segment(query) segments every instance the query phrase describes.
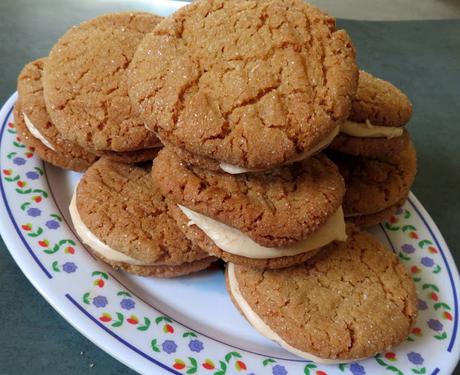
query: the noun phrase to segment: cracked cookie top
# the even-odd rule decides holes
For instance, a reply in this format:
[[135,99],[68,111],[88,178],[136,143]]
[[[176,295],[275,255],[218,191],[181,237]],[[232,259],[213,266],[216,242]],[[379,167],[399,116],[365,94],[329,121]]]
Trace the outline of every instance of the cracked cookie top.
[[53,47],[45,64],[43,82],[46,105],[52,121],[64,137],[88,149],[95,151],[115,151],[119,152],[134,151],[155,146],[159,143],[157,137],[145,128],[144,124],[132,106],[128,96],[127,79],[126,70],[139,43],[145,35],[153,29],[162,18],[146,13],[116,13],[104,15],[83,23],[68,30]]
[[348,116],[357,83],[357,68],[355,62],[355,52],[350,39],[345,31],[336,29],[332,18],[300,0],[264,0],[260,1],[213,0],[194,2],[165,19],[140,43],[129,69],[129,96],[148,126],[166,142],[200,156],[204,156],[233,165],[251,169],[267,169],[294,160],[312,149],[328,136]]
[[368,120],[374,125],[380,126],[397,127],[402,127],[410,120],[412,113],[412,105],[409,99],[401,90],[389,82],[378,78],[364,71],[359,71],[359,82],[355,98],[353,99],[352,108],[349,119],[358,122],[364,122]]
[[[40,158],[56,166],[81,172],[87,169],[90,165],[96,161],[98,157],[74,143],[69,141],[62,136],[52,122],[46,109],[43,93],[42,76],[43,72],[43,68],[46,58],[40,58],[25,65],[18,77],[17,87],[18,91],[18,101],[15,107],[15,118],[16,126],[20,132],[22,141],[30,147],[33,147]],[[26,116],[31,125],[51,148],[46,145],[43,141],[33,135],[28,128],[24,118],[24,114]]]
[[[227,272],[227,280],[232,299],[245,315],[249,312],[243,308],[244,301],[248,304],[250,309],[274,332],[278,335],[280,344],[285,347],[280,340],[301,352],[325,359],[345,360],[365,358],[387,350],[403,341],[408,335],[417,315],[417,302],[415,286],[404,268],[395,255],[369,234],[362,232],[353,232],[346,242],[330,244],[327,250],[321,253],[316,261],[289,268],[278,270],[260,270],[243,266],[233,265],[233,285]],[[241,296],[233,295],[235,279]],[[252,320],[247,316],[251,323],[255,324],[253,315]]]
[[343,201],[344,216],[358,214],[372,214],[396,204],[407,196],[415,178],[417,166],[416,152],[410,139],[402,151],[389,157],[383,158],[375,158],[356,156],[339,153],[328,152],[328,154],[337,166],[345,181],[346,191]]
[[89,168],[79,183],[76,192],[76,204],[79,215],[85,225],[97,238],[110,247],[131,257],[149,264],[166,265],[178,265],[191,262],[208,257],[207,253],[195,246],[181,233],[174,220],[169,214],[164,198],[155,186],[151,184],[150,168],[145,168],[114,162],[102,157]]
[[154,185],[171,201],[231,226],[243,232],[262,246],[284,246],[307,238],[312,233],[319,229],[340,206],[345,192],[343,180],[334,164],[325,155],[317,155],[306,160],[265,172],[236,175],[206,170],[183,163],[169,148],[165,147],[158,155],[153,164],[152,173]]

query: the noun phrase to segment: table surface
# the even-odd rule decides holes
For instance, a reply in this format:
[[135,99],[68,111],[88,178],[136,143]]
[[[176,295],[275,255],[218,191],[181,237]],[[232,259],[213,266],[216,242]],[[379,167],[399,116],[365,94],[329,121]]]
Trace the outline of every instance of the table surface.
[[[460,250],[457,245],[460,241],[460,156],[460,20],[387,22],[375,22],[339,20],[338,24],[349,32],[357,49],[360,67],[394,83],[408,94],[414,105],[414,113],[409,128],[418,152],[418,174],[413,190],[436,222],[450,247],[456,262],[460,265]],[[41,373],[56,374],[81,374],[93,371],[98,374],[125,374],[133,372],[95,346],[80,334],[55,312],[30,284],[10,256],[2,240],[0,238],[0,348],[0,372],[11,374]],[[0,5],[0,102],[4,102],[15,89],[17,76],[25,63],[47,54],[53,43],[70,26],[107,11],[148,9],[148,1],[111,1],[69,0],[65,1],[47,0],[1,0]]]

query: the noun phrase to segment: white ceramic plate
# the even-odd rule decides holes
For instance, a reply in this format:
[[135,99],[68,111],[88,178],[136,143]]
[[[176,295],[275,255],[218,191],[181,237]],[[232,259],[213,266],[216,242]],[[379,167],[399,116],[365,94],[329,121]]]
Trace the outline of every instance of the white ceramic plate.
[[[420,313],[417,323],[407,341],[388,353],[357,363],[333,366],[319,365],[299,359],[257,333],[240,315],[232,304],[227,294],[222,269],[215,268],[195,275],[169,280],[135,277],[122,272],[116,272],[91,256],[77,238],[69,221],[68,207],[73,189],[81,175],[59,169],[42,162],[17,138],[12,112],[16,97],[15,93],[3,107],[0,113],[0,227],[2,236],[16,262],[35,287],[60,314],[85,336],[117,359],[141,373],[210,374],[218,375],[231,374],[318,374],[447,374],[452,372],[459,358],[460,344],[457,338],[459,277],[454,261],[438,229],[416,198],[412,195],[402,209],[388,222],[370,231],[394,250],[410,271],[418,288]],[[173,2],[159,2],[157,13],[166,14],[173,11],[179,4]]]

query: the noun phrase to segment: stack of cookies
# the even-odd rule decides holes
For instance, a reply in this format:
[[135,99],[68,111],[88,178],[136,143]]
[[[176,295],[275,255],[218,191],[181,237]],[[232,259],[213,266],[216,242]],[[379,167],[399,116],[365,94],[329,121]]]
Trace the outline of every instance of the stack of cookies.
[[53,48],[48,57],[27,65],[19,78],[16,120],[23,139],[45,160],[65,168],[87,170],[76,188],[69,210],[77,233],[93,254],[115,268],[143,276],[174,277],[202,270],[219,260],[225,262],[228,292],[236,307],[259,332],[300,357],[325,363],[340,363],[365,358],[388,349],[405,339],[417,315],[415,287],[397,257],[370,235],[359,230],[386,219],[405,200],[415,175],[415,153],[407,132],[401,128],[410,120],[411,106],[406,96],[392,85],[357,69],[352,41],[344,30],[337,30],[333,18],[300,0],[198,0],[164,19],[144,13],[112,14],[99,17],[69,30]]

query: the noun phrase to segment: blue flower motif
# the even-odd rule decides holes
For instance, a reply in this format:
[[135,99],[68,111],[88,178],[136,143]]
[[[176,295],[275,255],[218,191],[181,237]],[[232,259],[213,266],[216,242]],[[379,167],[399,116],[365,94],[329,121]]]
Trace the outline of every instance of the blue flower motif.
[[434,264],[434,262],[432,258],[428,257],[423,257],[421,260],[422,265],[424,265],[426,267],[432,267]]
[[427,303],[424,300],[418,299],[418,309],[421,311],[426,310],[428,307]]
[[77,270],[77,266],[72,262],[67,262],[63,264],[62,268],[64,272],[68,273],[72,273],[76,271]]
[[26,173],[27,178],[32,179],[30,180],[35,180],[39,178],[39,174],[37,172],[33,171],[30,171]]
[[411,352],[407,354],[407,356],[410,362],[416,365],[422,365],[424,361],[424,359],[419,353],[413,352]]
[[364,367],[357,363],[352,363],[349,368],[352,374],[355,375],[365,375],[366,373]]
[[120,305],[122,309],[129,310],[133,309],[135,307],[135,303],[132,299],[128,298],[125,298],[121,300]]
[[37,208],[30,208],[27,210],[27,214],[32,217],[37,217],[41,215],[41,210]]
[[285,367],[280,365],[274,365],[272,369],[272,374],[275,375],[287,375],[288,373]]
[[188,346],[192,352],[199,352],[203,350],[204,348],[203,344],[201,341],[194,339],[190,341]]
[[54,230],[59,228],[60,226],[59,222],[55,220],[50,220],[45,223],[46,227],[48,227],[50,229]]
[[101,308],[105,307],[108,303],[108,301],[106,297],[104,296],[97,296],[93,298],[93,305],[99,308]]
[[16,165],[20,166],[25,164],[26,162],[27,161],[23,158],[21,157],[16,157],[13,159],[13,163]]
[[442,331],[443,329],[443,325],[439,320],[433,319],[429,319],[427,323],[430,328],[435,331]]
[[415,249],[414,246],[413,246],[409,244],[405,244],[401,247],[402,249],[405,253],[410,254],[414,253]]
[[174,341],[170,340],[165,340],[162,345],[163,351],[167,353],[168,354],[175,353],[177,349],[177,345]]

